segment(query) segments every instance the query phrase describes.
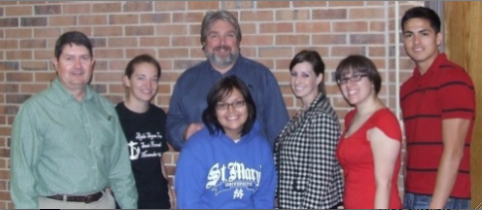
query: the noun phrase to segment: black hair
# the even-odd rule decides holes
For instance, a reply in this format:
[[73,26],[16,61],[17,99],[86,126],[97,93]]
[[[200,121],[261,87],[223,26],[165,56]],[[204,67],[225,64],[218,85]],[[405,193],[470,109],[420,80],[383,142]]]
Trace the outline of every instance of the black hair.
[[306,62],[310,63],[314,72],[316,76],[323,75],[323,79],[318,86],[318,90],[324,94],[326,94],[325,86],[324,81],[323,82],[324,78],[325,65],[321,57],[317,51],[311,50],[303,50],[294,56],[290,63],[289,68],[290,72],[291,72],[296,64],[301,63],[306,61]]
[[435,11],[429,8],[425,7],[414,7],[406,11],[401,20],[401,24],[402,32],[404,31],[405,23],[409,20],[413,18],[419,18],[424,19],[429,21],[431,27],[435,32],[437,34],[440,32],[441,28],[441,21],[439,17]]
[[337,67],[335,73],[335,77],[336,81],[339,86],[343,75],[347,74],[350,72],[354,73],[358,72],[367,74],[369,80],[374,86],[376,94],[378,94],[381,88],[381,77],[374,63],[368,58],[362,55],[350,55],[342,60]]
[[244,99],[248,114],[246,122],[245,122],[241,131],[241,136],[249,133],[253,127],[256,119],[256,110],[255,103],[247,87],[244,82],[237,77],[233,75],[222,79],[212,87],[208,94],[207,99],[207,108],[203,111],[202,115],[202,119],[208,130],[211,135],[214,135],[214,133],[219,131],[224,133],[224,129],[218,120],[216,114],[216,107],[217,103],[221,101],[227,97],[236,89],[240,92]]
[[56,42],[55,46],[55,50],[54,54],[58,61],[59,58],[62,53],[64,46],[68,44],[71,46],[73,44],[86,47],[88,50],[91,57],[93,57],[93,55],[92,44],[90,40],[84,33],[77,31],[68,31],[70,32],[66,32],[59,37]]

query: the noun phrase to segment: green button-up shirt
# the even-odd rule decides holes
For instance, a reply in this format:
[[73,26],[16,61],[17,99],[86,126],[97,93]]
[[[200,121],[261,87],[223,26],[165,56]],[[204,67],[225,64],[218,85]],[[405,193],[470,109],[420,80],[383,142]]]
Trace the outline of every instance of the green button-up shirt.
[[57,194],[80,195],[85,195],[97,192],[107,187],[111,187],[121,208],[136,209],[138,197],[128,155],[127,144],[114,107],[111,103],[88,86],[83,100],[79,103],[61,84],[57,77],[50,88],[25,101],[15,118],[12,130],[11,147],[11,196],[16,208],[38,209],[38,196],[48,196]]

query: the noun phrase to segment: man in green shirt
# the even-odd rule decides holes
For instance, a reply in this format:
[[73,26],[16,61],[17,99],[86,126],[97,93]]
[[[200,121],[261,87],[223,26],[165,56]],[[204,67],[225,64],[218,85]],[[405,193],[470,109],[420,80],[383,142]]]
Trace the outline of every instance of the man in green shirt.
[[55,48],[55,57],[52,61],[58,75],[50,87],[27,100],[21,107],[15,119],[12,131],[11,148],[11,195],[15,208],[37,209],[42,208],[87,208],[91,209],[96,208],[106,209],[115,208],[115,202],[109,190],[114,192],[117,201],[122,208],[136,209],[138,197],[128,155],[127,144],[118,120],[113,104],[93,90],[88,84],[91,79],[95,61],[92,52],[92,45],[87,36],[81,32],[65,32],[57,41]]

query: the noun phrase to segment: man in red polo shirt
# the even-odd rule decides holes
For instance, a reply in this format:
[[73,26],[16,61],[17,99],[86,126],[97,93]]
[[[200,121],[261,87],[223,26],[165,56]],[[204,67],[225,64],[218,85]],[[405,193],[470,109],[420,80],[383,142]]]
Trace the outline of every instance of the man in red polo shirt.
[[475,115],[475,93],[472,80],[462,67],[448,60],[444,53],[439,53],[438,46],[442,41],[442,34],[440,30],[440,18],[433,10],[423,7],[415,7],[407,11],[402,18],[401,23],[404,47],[407,54],[416,64],[413,74],[402,86],[400,93],[407,147],[406,171],[404,208],[434,208],[438,209],[445,208],[453,209],[455,208],[468,209],[470,204],[470,144]]

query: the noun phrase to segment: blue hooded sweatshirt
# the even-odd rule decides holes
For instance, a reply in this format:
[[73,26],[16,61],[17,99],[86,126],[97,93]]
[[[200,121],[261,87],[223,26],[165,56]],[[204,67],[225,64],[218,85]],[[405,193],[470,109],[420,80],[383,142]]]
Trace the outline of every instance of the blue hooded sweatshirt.
[[179,209],[234,209],[253,208],[270,209],[274,208],[274,201],[277,178],[271,148],[267,140],[260,135],[260,125],[256,122],[250,132],[242,137],[236,144],[231,138],[221,132],[210,135],[208,129],[204,128],[196,133],[187,141],[180,154],[177,164],[175,179],[175,187]]

